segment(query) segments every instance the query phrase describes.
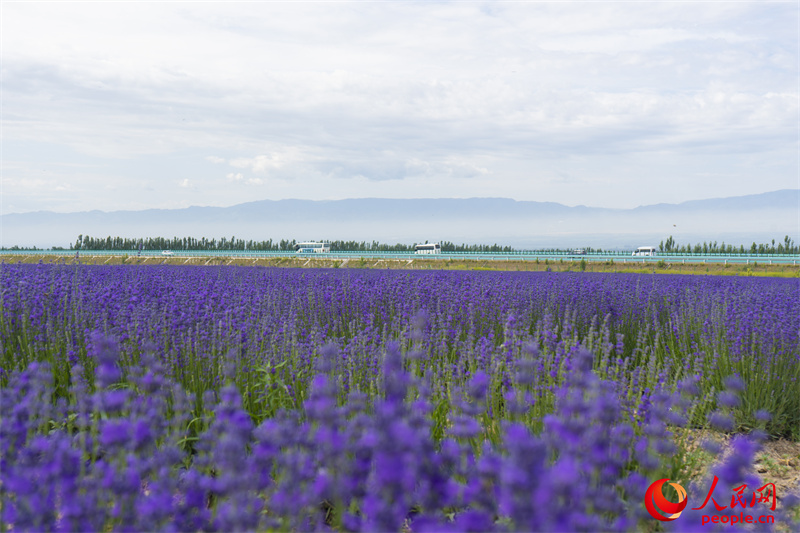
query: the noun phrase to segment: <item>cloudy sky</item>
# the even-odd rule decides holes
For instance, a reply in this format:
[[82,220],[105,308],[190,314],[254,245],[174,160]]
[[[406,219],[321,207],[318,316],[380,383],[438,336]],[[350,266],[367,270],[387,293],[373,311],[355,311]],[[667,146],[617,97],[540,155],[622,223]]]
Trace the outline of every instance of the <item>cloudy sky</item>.
[[501,197],[603,207],[623,207],[799,188],[798,43],[800,9],[797,2],[245,2],[241,3],[37,2],[2,2],[2,212],[105,210],[184,207],[192,205],[226,206],[259,199]]

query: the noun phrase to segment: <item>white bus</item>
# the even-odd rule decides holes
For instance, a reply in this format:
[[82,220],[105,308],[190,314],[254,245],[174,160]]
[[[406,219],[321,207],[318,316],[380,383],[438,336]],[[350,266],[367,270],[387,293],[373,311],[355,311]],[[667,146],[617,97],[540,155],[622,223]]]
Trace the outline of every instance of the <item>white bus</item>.
[[320,242],[303,242],[301,243],[297,243],[295,246],[296,253],[300,254],[317,253],[330,253],[330,243]]
[[420,244],[415,246],[415,254],[441,254],[441,247],[439,243],[431,243],[429,244]]
[[634,256],[656,256],[657,252],[656,248],[651,246],[644,246],[639,248],[631,254]]

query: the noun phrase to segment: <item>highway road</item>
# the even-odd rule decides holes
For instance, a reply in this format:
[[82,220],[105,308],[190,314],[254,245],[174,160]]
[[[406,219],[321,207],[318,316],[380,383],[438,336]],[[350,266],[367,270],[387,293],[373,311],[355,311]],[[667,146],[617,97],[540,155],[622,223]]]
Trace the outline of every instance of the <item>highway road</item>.
[[[800,255],[754,254],[743,255],[733,254],[666,254],[654,256],[632,256],[630,252],[593,253],[579,254],[564,252],[530,251],[503,253],[444,252],[440,254],[416,254],[411,252],[335,251],[325,254],[318,253],[302,254],[289,251],[172,251],[167,254],[160,250],[153,251],[87,250],[77,253],[82,257],[100,256],[183,257],[269,258],[286,257],[333,259],[358,259],[439,260],[520,261],[550,260],[579,261],[583,259],[594,262],[637,263],[655,263],[662,261],[668,263],[783,264],[796,265],[800,264]],[[75,257],[76,250],[1,250],[0,256],[56,256]]]

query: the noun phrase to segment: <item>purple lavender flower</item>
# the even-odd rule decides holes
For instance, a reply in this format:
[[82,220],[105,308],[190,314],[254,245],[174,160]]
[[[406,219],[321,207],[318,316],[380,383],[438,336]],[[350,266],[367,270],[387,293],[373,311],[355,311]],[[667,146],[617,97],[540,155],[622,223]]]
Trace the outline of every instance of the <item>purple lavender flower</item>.
[[[798,286],[794,280],[473,272],[418,272],[178,267],[82,267],[4,265],[0,275],[3,304],[0,337],[4,347],[0,385],[0,470],[4,520],[15,529],[118,530],[393,529],[428,530],[636,530],[644,526],[643,492],[674,450],[670,425],[705,423],[716,397],[720,410],[709,421],[729,430],[759,422],[771,435],[786,434],[799,423],[800,400],[792,394],[798,367]],[[735,443],[740,459],[730,459],[717,469],[718,491],[741,479],[753,452],[752,444]],[[278,404],[264,394],[259,368],[269,368],[270,391],[284,395]]]

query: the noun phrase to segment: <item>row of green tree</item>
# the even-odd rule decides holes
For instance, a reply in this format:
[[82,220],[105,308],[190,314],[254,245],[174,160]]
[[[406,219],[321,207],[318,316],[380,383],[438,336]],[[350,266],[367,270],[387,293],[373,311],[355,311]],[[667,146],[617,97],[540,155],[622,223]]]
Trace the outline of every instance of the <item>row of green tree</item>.
[[[297,241],[283,239],[279,241],[268,240],[260,241],[238,239],[234,236],[215,239],[184,237],[165,238],[161,237],[135,238],[111,237],[101,238],[79,235],[75,243],[69,246],[71,250],[123,250],[127,251],[146,250],[174,250],[179,251],[192,250],[215,251],[293,251]],[[412,252],[418,243],[408,244],[388,244],[375,241],[333,240],[329,242],[332,250],[343,251],[383,251]],[[465,244],[457,245],[447,240],[440,243],[442,251],[451,252],[511,252],[516,250],[509,246],[476,244],[470,245]]]
[[179,237],[167,238],[161,237],[131,238],[115,237],[97,238],[89,236],[79,235],[75,243],[69,247],[73,250],[123,250],[127,251],[136,250],[175,250],[184,251],[188,250],[221,251],[247,250],[260,251],[286,251],[293,250],[297,241],[283,239],[279,241],[268,240],[264,241],[259,241],[238,239],[234,236],[229,238],[212,239],[188,237]]
[[659,245],[659,251],[663,253],[672,254],[727,254],[732,255],[761,254],[765,255],[772,254],[776,255],[791,254],[796,254],[800,253],[800,247],[787,235],[782,242],[776,244],[776,240],[772,239],[771,243],[764,243],[758,244],[753,242],[749,248],[742,245],[736,246],[722,242],[718,244],[717,241],[693,244],[687,244],[679,245],[671,236],[665,241],[661,241]]
[[[298,241],[283,239],[276,241],[270,239],[262,241],[238,239],[234,236],[217,239],[186,237],[165,238],[161,237],[135,238],[112,237],[98,238],[89,236],[79,235],[75,243],[70,245],[68,249],[78,251],[105,250],[138,251],[170,250],[183,251],[193,250],[202,251],[293,251]],[[678,244],[672,236],[659,244],[658,248],[661,253],[670,254],[777,254],[800,254],[800,247],[787,235],[782,242],[775,242],[758,244],[754,242],[749,246],[720,243],[716,241],[693,244]],[[333,251],[396,252],[412,252],[417,244],[389,244],[377,242],[333,240],[329,242]],[[520,250],[508,246],[480,244],[463,244],[458,245],[448,241],[440,241],[442,252],[463,252],[472,253],[495,252],[515,252]],[[535,251],[545,253],[562,253],[575,252],[571,249],[549,248]],[[36,250],[36,247],[25,247],[13,246],[2,250]],[[604,253],[602,249],[587,247],[582,250],[587,253]],[[64,250],[60,246],[52,250]]]
[[[69,246],[74,250],[166,250],[241,251],[293,251],[297,241],[284,239],[277,241],[270,239],[262,241],[238,239],[234,236],[228,238],[212,239],[188,237],[175,237],[171,238],[153,237],[135,239],[118,237],[97,238],[80,235],[74,245]],[[659,244],[660,253],[675,254],[796,254],[800,253],[800,247],[787,235],[781,243],[772,238],[771,243],[752,243],[749,248],[742,245],[737,246],[716,241],[693,244],[678,244],[672,236]],[[382,252],[388,251],[403,252],[412,252],[417,244],[388,244],[375,241],[333,240],[329,242],[333,251],[349,251]],[[519,251],[509,246],[503,246],[496,244],[458,244],[443,240],[440,244],[443,252],[469,252],[473,253],[494,252],[512,252]],[[537,251],[544,252],[570,252],[570,249],[551,248]],[[587,253],[603,253],[602,249],[588,247],[583,250]]]

